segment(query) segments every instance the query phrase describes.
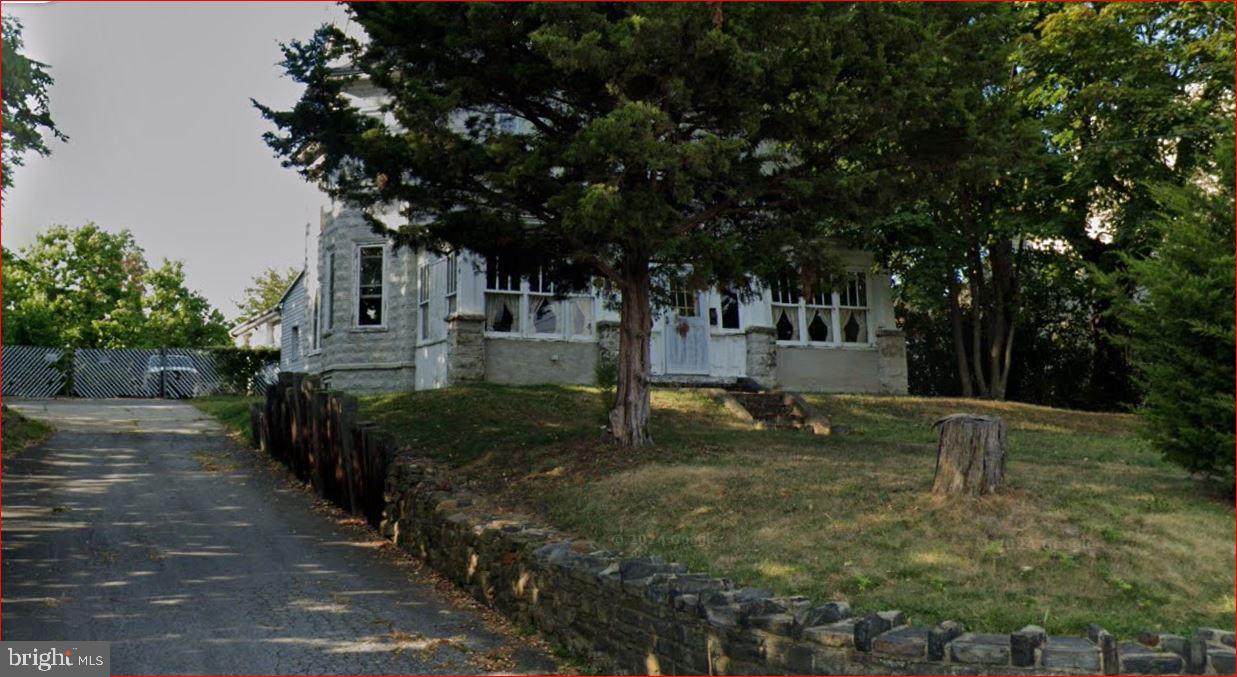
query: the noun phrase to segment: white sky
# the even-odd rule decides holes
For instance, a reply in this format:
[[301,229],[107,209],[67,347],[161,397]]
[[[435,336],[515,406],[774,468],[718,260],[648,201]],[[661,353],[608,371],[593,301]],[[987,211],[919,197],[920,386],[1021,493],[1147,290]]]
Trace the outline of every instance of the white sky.
[[343,8],[318,2],[226,3],[155,3],[57,2],[36,5],[5,3],[0,10],[22,19],[27,55],[50,65],[55,84],[51,92],[51,112],[60,129],[70,137],[69,143],[51,142],[51,157],[30,156],[14,174],[15,185],[4,197],[1,236],[5,247],[24,246],[51,223],[78,226],[92,220],[107,230],[129,228],[153,265],[166,258],[184,260],[190,288],[200,289],[229,319],[248,280],[264,268],[303,265],[305,223],[317,225],[319,208],[327,199],[292,170],[282,168],[260,137],[270,127],[250,104],[250,97],[277,107],[289,107],[298,97],[299,87],[281,74],[278,42],[307,37],[322,23],[345,21]]

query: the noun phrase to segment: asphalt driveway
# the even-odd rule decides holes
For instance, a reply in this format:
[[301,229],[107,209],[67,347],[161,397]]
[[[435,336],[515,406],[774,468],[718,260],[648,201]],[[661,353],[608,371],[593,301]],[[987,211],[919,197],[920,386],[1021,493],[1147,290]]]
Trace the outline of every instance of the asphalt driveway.
[[154,400],[38,400],[4,404],[57,427],[51,440],[3,463],[2,639],[7,640],[110,640],[112,674],[404,674],[556,671],[557,665],[534,641],[521,637],[393,549],[358,522],[327,508],[254,451],[237,448],[215,422],[188,404]]

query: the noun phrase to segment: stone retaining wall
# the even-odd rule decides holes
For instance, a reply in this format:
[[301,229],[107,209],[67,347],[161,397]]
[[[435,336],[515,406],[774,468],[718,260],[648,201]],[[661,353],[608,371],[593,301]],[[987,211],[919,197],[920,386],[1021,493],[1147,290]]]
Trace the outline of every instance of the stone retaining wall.
[[[843,601],[816,605],[801,597],[776,597],[764,590],[737,588],[729,580],[688,572],[684,566],[649,557],[625,557],[522,518],[487,512],[439,466],[404,452],[389,460],[379,530],[400,547],[416,555],[478,599],[610,671],[639,674],[1175,674],[1234,674],[1234,633],[1202,629],[1189,638],[1160,634],[1141,635],[1139,643],[1122,642],[1095,626],[1086,637],[1046,636],[1041,628],[1030,626],[1010,635],[974,633],[951,621],[930,628],[909,626],[899,610],[857,614]],[[287,438],[255,420],[255,426],[267,430],[267,445]],[[271,409],[254,407],[256,418]]]
[[815,606],[802,597],[776,597],[763,590],[737,589],[727,580],[688,572],[685,567],[653,558],[621,557],[563,533],[481,510],[469,494],[454,490],[448,474],[427,461],[398,456],[388,477],[382,532],[483,601],[520,622],[531,625],[574,651],[619,671],[640,674],[869,674],[894,673],[927,674],[1109,674],[1234,673],[1234,633],[1204,629],[1189,639],[1168,635],[1146,635],[1140,643],[1117,643],[1109,633],[1094,627],[1088,637],[1054,637],[1032,626],[1011,635],[970,633],[952,621],[931,628],[908,626],[902,612],[886,611],[857,616],[841,601]]

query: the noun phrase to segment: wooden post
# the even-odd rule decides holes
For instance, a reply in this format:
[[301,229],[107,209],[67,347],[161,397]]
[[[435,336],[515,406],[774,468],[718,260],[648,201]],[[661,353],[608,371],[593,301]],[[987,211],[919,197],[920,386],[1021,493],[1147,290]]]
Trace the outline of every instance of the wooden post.
[[940,495],[983,495],[994,493],[1003,482],[1006,453],[1006,424],[998,417],[961,413],[944,417],[933,424],[939,431],[938,452],[932,493]]

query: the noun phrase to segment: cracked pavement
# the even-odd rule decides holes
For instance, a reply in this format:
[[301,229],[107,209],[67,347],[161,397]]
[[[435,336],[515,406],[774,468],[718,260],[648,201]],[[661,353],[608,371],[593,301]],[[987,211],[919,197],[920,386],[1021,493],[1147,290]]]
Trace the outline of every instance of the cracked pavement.
[[215,421],[188,404],[156,400],[6,400],[6,405],[58,428],[53,438],[3,462],[3,591],[1,623],[3,640],[109,640],[112,674],[473,674],[495,672],[556,672],[560,668],[535,639],[517,636],[506,624],[453,590],[355,520],[324,506],[258,452],[239,448]]

